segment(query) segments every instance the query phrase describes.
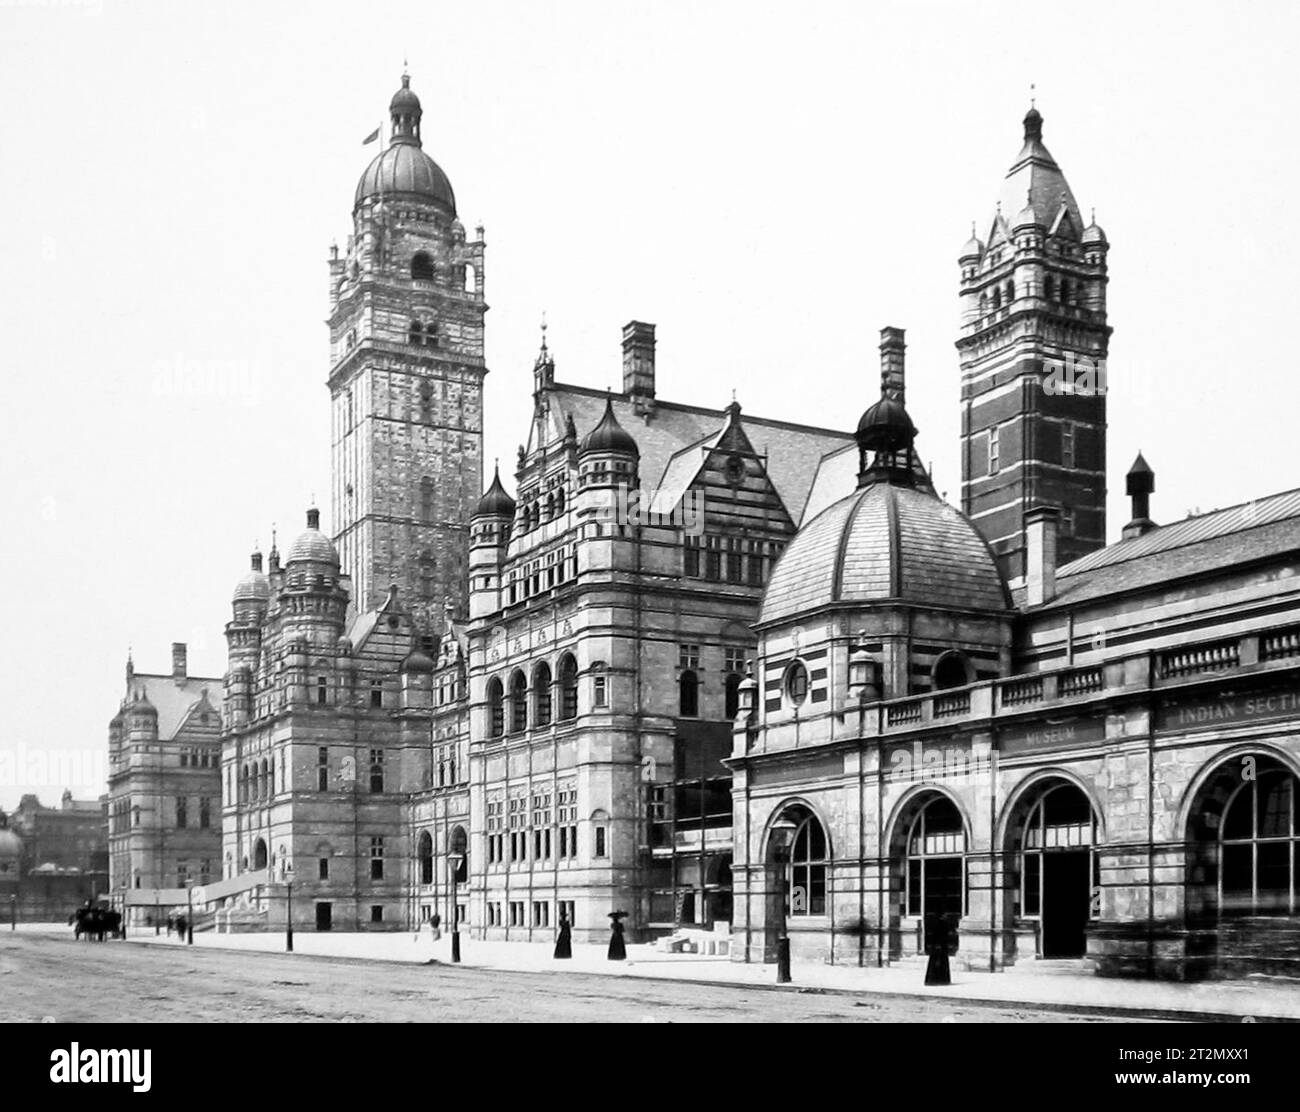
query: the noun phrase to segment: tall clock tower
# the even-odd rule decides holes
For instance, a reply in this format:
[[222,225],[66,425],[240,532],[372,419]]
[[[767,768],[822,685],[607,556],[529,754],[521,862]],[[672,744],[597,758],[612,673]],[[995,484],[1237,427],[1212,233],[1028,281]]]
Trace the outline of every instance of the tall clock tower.
[[1107,239],[1095,220],[1085,223],[1063,173],[1042,141],[1042,117],[1033,107],[1024,119],[1024,144],[1005,178],[997,209],[980,238],[976,228],[960,257],[962,324],[957,346],[961,369],[962,433],[962,508],[988,540],[1006,577],[1015,579],[1025,574],[1026,514],[1039,505],[1058,509],[1058,558],[1062,564],[1105,545],[1106,361],[1111,330],[1107,323]]
[[425,634],[442,633],[448,601],[461,613],[465,604],[469,519],[482,491],[482,453],[484,353],[484,248],[482,228],[468,241],[448,178],[423,148],[420,103],[406,74],[390,105],[391,138],[362,174],[355,191],[352,234],[343,255],[334,247],[329,261],[332,427],[332,526],[344,573],[352,577],[354,606],[361,612],[379,606],[395,583],[399,599]]

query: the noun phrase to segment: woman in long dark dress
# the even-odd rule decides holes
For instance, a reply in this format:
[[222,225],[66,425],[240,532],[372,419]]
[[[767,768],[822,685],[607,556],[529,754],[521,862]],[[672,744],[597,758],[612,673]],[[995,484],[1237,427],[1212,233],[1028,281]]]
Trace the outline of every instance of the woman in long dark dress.
[[951,984],[949,960],[949,929],[947,917],[943,915],[927,916],[927,936],[929,957],[924,984],[945,986]]
[[555,959],[568,959],[572,957],[571,944],[571,926],[566,916],[562,913],[559,920],[559,931],[553,955]]
[[607,954],[608,960],[626,960],[626,950],[624,940],[624,930],[621,920],[628,913],[621,911],[617,911],[609,914],[612,921],[612,931]]

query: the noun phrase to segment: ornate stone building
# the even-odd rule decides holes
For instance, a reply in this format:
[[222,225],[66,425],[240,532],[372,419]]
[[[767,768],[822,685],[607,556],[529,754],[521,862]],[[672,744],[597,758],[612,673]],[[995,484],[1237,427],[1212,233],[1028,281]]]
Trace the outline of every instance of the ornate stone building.
[[198,884],[220,877],[221,817],[221,787],[220,783],[222,679],[189,675],[185,643],[172,645],[172,671],[168,674],[137,673],[131,660],[126,664],[125,696],[109,727],[108,853],[109,888],[114,897],[125,890],[184,887],[187,878]]
[[[1036,959],[1085,959],[1101,973],[1186,977],[1300,971],[1300,696],[1300,492],[1291,491],[1161,527],[1149,517],[1155,475],[1140,454],[1126,478],[1133,516],[1118,542],[1102,548],[1104,397],[1054,393],[1042,360],[1074,351],[1104,357],[1105,238],[1094,223],[1084,230],[1030,111],[1024,152],[1011,173],[1029,179],[1030,205],[1010,226],[999,216],[989,246],[973,241],[963,255],[963,400],[966,413],[964,515],[938,500],[902,462],[916,431],[889,389],[864,413],[857,435],[861,462],[856,487],[833,475],[777,566],[763,601],[755,675],[745,683],[734,738],[736,959],[772,960],[783,935],[797,958],[861,964],[919,960],[939,918],[955,927],[959,962],[989,971]],[[1005,483],[981,465],[996,427],[1012,447]]]
[[664,400],[656,390],[654,326],[632,321],[623,331],[623,389],[618,395],[560,382],[545,342],[534,369],[534,417],[516,469],[517,502],[496,478],[472,517],[468,638],[470,790],[470,919],[474,932],[492,938],[549,939],[562,909],[580,940],[608,937],[610,912],[624,909],[632,938],[670,930],[674,925],[726,923],[731,911],[730,784],[724,765],[744,662],[755,646],[750,624],[773,563],[804,511],[819,465],[852,444],[846,434],[750,416],[735,402],[719,410]]

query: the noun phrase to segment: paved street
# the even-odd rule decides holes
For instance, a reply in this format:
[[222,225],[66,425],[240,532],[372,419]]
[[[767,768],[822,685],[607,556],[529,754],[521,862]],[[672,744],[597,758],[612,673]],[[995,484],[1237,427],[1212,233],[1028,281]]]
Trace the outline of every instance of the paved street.
[[1098,1022],[1100,1017],[1055,1010],[956,1003],[941,1000],[704,985],[583,974],[527,973],[209,949],[140,945],[120,942],[78,943],[69,938],[0,932],[0,1014],[7,1021],[38,1021],[49,1015],[57,1021],[427,1021],[431,1020],[565,1022],[866,1021],[1040,1022],[1049,1021]]

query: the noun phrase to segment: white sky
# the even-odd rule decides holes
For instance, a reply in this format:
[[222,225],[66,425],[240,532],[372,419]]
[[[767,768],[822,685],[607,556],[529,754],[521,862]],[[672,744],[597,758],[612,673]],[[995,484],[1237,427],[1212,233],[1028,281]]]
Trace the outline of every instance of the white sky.
[[[532,366],[543,309],[561,380],[618,386],[620,328],[632,317],[657,323],[660,396],[723,406],[735,388],[746,411],[848,429],[878,393],[878,329],[907,328],[909,405],[940,489],[958,501],[957,254],[975,217],[985,222],[1019,144],[1030,82],[1036,82],[1046,138],[1085,213],[1093,206],[1111,241],[1110,534],[1127,520],[1122,475],[1140,447],[1158,473],[1153,513],[1162,522],[1297,485],[1295,359],[1281,343],[1293,318],[1300,228],[1295,211],[1298,6],[1291,4],[978,4],[513,2],[378,4],[142,3],[3,0],[0,4],[0,206],[6,226],[0,297],[7,361],[0,425],[0,573],[8,590],[0,668],[0,806],[33,789],[55,803],[68,776],[39,770],[51,754],[100,758],[121,691],[128,643],[140,670],[167,671],[173,639],[190,643],[191,672],[221,675],[229,595],[255,540],[292,537],[314,492],[328,521],[327,248],[348,235],[354,183],[375,149],[360,142],[384,116],[405,56],[424,107],[425,147],[452,178],[464,224],[487,227],[487,456],[512,464],[528,423]],[[101,783],[71,783],[79,795],[99,794]]]

